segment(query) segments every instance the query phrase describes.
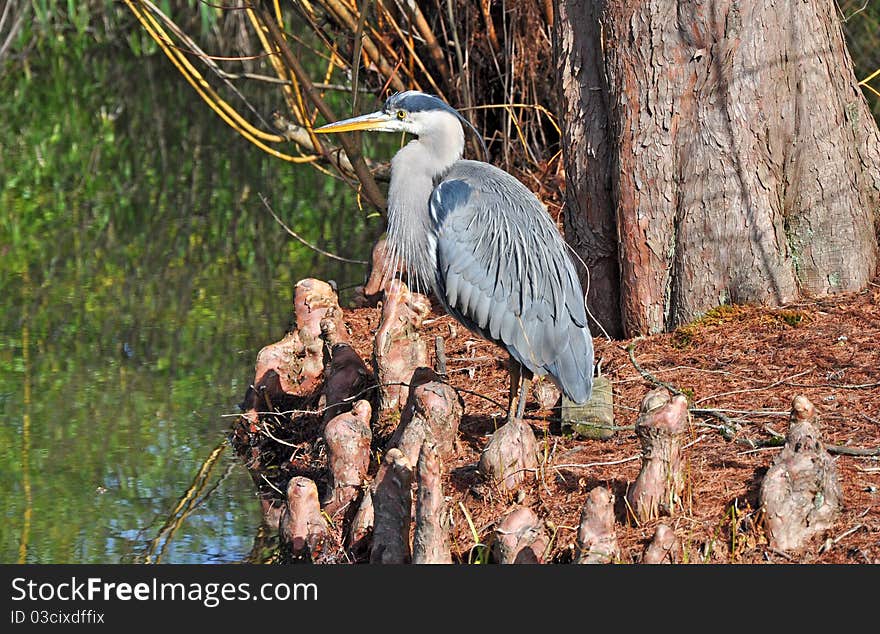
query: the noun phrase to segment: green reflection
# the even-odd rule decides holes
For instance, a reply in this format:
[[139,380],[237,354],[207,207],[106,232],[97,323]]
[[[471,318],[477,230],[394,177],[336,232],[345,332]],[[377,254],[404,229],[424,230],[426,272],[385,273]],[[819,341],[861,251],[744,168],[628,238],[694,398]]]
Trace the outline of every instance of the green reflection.
[[[0,291],[3,309],[0,319],[0,489],[0,561],[54,563],[108,563],[139,560],[226,431],[252,373],[257,350],[282,335],[288,325],[293,283],[304,277],[335,279],[341,288],[362,282],[365,267],[327,260],[288,237],[261,205],[258,193],[264,194],[285,222],[314,243],[345,256],[365,259],[380,226],[356,208],[349,189],[306,166],[291,167],[247,145],[205,108],[162,59],[131,59],[123,48],[82,57],[46,56],[30,65],[30,77],[8,72],[0,80]],[[260,518],[250,478],[227,449],[217,462],[204,491],[217,487],[162,546],[162,562],[241,561],[248,555]]]

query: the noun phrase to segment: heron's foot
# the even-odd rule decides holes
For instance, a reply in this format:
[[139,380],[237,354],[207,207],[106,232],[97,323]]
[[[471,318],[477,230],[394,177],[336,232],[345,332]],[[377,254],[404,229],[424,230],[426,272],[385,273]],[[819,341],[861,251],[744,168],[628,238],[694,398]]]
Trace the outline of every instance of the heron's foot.
[[517,421],[522,421],[522,416],[517,414],[517,410],[519,409],[518,404],[514,401],[509,405],[507,414],[505,422],[509,423]]
[[525,370],[518,364],[512,366],[511,371],[511,382],[507,418],[508,423],[514,420],[522,421],[523,419],[527,395],[529,391],[532,377],[531,372]]

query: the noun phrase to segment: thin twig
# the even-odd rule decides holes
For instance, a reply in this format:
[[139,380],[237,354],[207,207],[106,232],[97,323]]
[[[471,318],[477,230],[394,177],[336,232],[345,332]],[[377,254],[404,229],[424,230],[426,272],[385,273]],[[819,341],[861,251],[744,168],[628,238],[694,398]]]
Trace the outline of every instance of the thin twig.
[[270,432],[268,431],[268,427],[265,425],[261,425],[260,430],[267,436],[271,439],[281,444],[289,447],[296,448],[297,445],[280,439],[276,437]]
[[697,438],[691,442],[686,444],[682,447],[682,449],[686,449],[691,447],[704,440],[707,436],[706,435],[702,435]]
[[766,446],[760,447],[754,449],[750,449],[745,451],[739,452],[735,455],[746,455],[766,451],[778,450],[782,448],[781,446]]
[[[871,0],[866,0],[862,7],[858,9],[848,16],[842,17],[841,20],[844,24],[851,18],[865,10]],[[842,9],[840,9],[841,15],[842,13]]]
[[[264,24],[287,66],[293,72],[300,84],[304,93],[312,103],[329,122],[337,119],[332,111],[316,90],[302,64],[289,47],[278,25],[270,15],[264,10],[260,10],[263,25]],[[349,135],[345,134],[339,136],[342,145],[354,169],[366,197],[383,215],[387,214],[385,197],[379,190],[377,185],[363,159],[360,148]]]
[[479,397],[489,402],[506,411],[507,407],[503,404],[483,394],[460,387],[452,386],[456,392],[461,392],[475,396]]
[[208,67],[241,101],[266,127],[270,127],[268,122],[263,118],[259,110],[253,106],[231,81],[225,77],[221,68],[215,63],[213,58],[203,51],[170,17],[166,15],[154,4],[148,0],[142,0],[143,4],[155,15],[165,23],[166,27],[174,33],[189,49],[176,46],[170,41],[165,43],[180,51],[194,55],[205,63]]
[[[764,410],[742,410],[723,408],[713,408],[710,410],[705,410],[706,411],[719,412],[723,413],[747,415],[762,416],[790,416],[790,411]],[[702,413],[704,410],[696,410]]]
[[780,556],[789,561],[795,561],[795,559],[790,555],[781,550],[773,548],[768,548],[769,551],[775,554]]
[[722,433],[725,437],[728,440],[732,439],[736,431],[739,431],[740,426],[722,412],[712,409],[697,408],[693,409],[689,409],[690,413],[694,415],[702,415],[711,416],[719,420],[724,424],[721,427]]
[[792,379],[812,372],[812,368],[795,374],[785,378],[778,380],[766,385],[753,388],[748,388],[725,392],[720,393],[704,397],[694,402],[694,404],[698,404],[708,400],[712,400],[723,396],[727,396],[744,393],[766,390],[786,383]]
[[880,448],[864,448],[825,444],[825,449],[830,453],[840,455],[863,457],[880,456]]
[[326,251],[312,244],[288,227],[275,213],[263,194],[259,193],[259,197],[266,208],[278,224],[280,224],[285,231],[307,247],[323,255],[332,259],[348,263],[356,264],[367,265],[368,261],[362,260],[345,258]]
[[286,497],[286,494],[283,492],[270,481],[266,477],[265,475],[261,473],[260,475],[263,480],[274,490],[279,493],[282,497]]
[[357,104],[359,81],[360,60],[362,55],[363,47],[363,31],[367,17],[369,8],[370,0],[365,0],[363,4],[360,8],[360,14],[358,17],[357,27],[354,36],[353,57],[351,65],[352,87],[351,95],[352,97],[351,107],[352,111],[357,111]]
[[671,384],[656,378],[649,372],[641,367],[634,356],[635,342],[631,342],[626,348],[630,361],[636,369],[643,377],[654,385],[664,387],[674,394],[677,395],[685,395],[682,391],[675,386]]
[[864,524],[857,524],[837,537],[832,539],[830,538],[825,541],[819,549],[819,554],[822,554],[828,551],[845,538],[863,528],[864,528]]
[[579,464],[574,463],[557,465],[552,465],[552,469],[579,468],[591,468],[599,466],[609,466],[621,464],[637,460],[641,458],[641,455],[637,455],[629,457],[620,460]]
[[[658,375],[662,373],[676,372],[682,370],[712,374],[718,374],[726,376],[731,376],[739,378],[745,378],[727,370],[713,370],[707,369],[684,365],[679,365],[668,368],[662,368],[653,370],[653,375]],[[643,379],[644,377],[640,375],[636,375],[619,379],[615,382],[622,383],[635,382]]]
[[867,415],[861,412],[860,416],[865,419],[872,423],[876,424],[880,424],[880,420],[877,419]]
[[833,383],[811,384],[803,384],[786,382],[785,385],[793,387],[810,388],[824,388],[847,389],[871,389],[880,387],[880,382],[861,384],[837,384]]

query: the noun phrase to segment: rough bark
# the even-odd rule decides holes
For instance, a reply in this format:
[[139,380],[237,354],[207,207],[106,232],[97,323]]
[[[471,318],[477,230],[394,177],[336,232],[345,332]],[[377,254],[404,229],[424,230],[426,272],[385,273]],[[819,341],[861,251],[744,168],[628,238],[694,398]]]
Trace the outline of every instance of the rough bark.
[[345,544],[352,559],[357,562],[369,561],[372,544],[372,536],[374,524],[374,510],[371,487],[364,487],[361,499],[358,508],[349,525],[346,534]]
[[350,412],[341,413],[326,423],[323,434],[327,446],[329,477],[327,492],[323,501],[323,511],[332,518],[355,499],[366,477],[370,461],[370,448],[372,435],[369,424],[372,410],[367,400],[358,400]]
[[544,553],[549,543],[549,539],[543,523],[531,509],[521,506],[516,506],[503,517],[495,529],[492,550],[495,561],[502,564],[538,564],[543,563]]
[[321,512],[316,484],[306,477],[293,477],[287,486],[287,499],[281,515],[279,530],[281,556],[284,562],[305,561],[312,561],[319,558],[329,538],[328,526]]
[[459,425],[464,409],[461,399],[451,386],[441,381],[433,371],[427,368],[418,368],[412,376],[410,392],[398,426],[388,442],[388,447],[397,447],[406,455],[411,464],[416,464],[419,458],[419,453],[425,440],[435,445],[443,459],[450,459],[454,455]]
[[496,483],[509,490],[515,489],[529,477],[534,477],[538,464],[539,451],[536,438],[530,426],[519,419],[512,419],[496,430],[481,453],[478,465],[479,472],[491,483]]
[[371,250],[370,268],[367,280],[363,288],[364,295],[369,298],[373,297],[377,297],[388,288],[389,283],[395,278],[398,270],[391,270],[391,261],[389,248],[385,238],[381,238],[376,242]]
[[[323,372],[324,340],[322,336],[325,331],[332,331],[336,342],[348,341],[342,310],[339,306],[337,294],[330,284],[313,278],[307,278],[298,282],[294,289],[294,314],[296,331],[304,348],[303,375],[316,383]],[[313,385],[309,383],[309,390],[313,390]],[[332,322],[331,328],[327,322]]]
[[566,235],[591,269],[590,307],[612,334],[652,334],[676,327],[723,303],[781,304],[805,295],[822,295],[860,289],[873,277],[878,259],[876,216],[880,200],[880,135],[855,76],[832,0],[742,2],[738,0],[662,2],[560,0],[555,39],[563,107],[567,216]]
[[784,551],[801,549],[815,535],[831,528],[839,513],[842,493],[835,463],[825,448],[820,436],[819,423],[813,404],[804,396],[793,398],[790,425],[783,450],[774,460],[762,482],[760,492],[761,507],[764,512],[764,524],[771,547]]
[[615,531],[614,518],[614,495],[604,487],[599,486],[594,488],[589,492],[581,513],[577,537],[577,564],[608,564],[620,558],[620,552]]
[[[620,317],[620,280],[613,186],[616,155],[610,117],[604,67],[601,18],[605,3],[582,0],[556,0],[557,12],[554,22],[555,57],[563,110],[562,143],[566,182],[565,209],[563,219],[566,238],[588,267],[589,273],[578,267],[583,287],[587,293],[587,304],[594,318],[612,337],[619,338],[624,334]],[[591,332],[601,332],[591,320]]]
[[322,337],[322,320],[326,320],[324,328],[332,330],[335,341],[346,341],[348,337],[335,291],[329,284],[309,277],[297,283],[294,292],[294,313],[295,327],[279,341],[263,347],[257,355],[253,382],[244,399],[243,408],[269,412],[275,407],[284,405],[287,399],[309,397],[317,393],[321,386],[324,368],[324,341]]
[[356,287],[353,296],[353,304],[358,307],[376,306],[383,297],[383,293],[392,280],[396,278],[398,273],[406,273],[401,269],[391,270],[392,262],[389,256],[389,250],[386,239],[382,237],[372,246],[367,277],[363,285]]
[[413,564],[442,564],[453,563],[449,542],[449,519],[441,482],[442,464],[440,453],[435,445],[425,441],[422,446],[418,458],[416,474],[418,485],[415,512],[415,528],[413,540]]
[[430,311],[430,304],[427,298],[420,294],[411,292],[401,280],[394,280],[386,286],[381,322],[375,337],[373,354],[376,371],[380,386],[380,406],[382,410],[401,408],[406,403],[409,391],[408,384],[416,368],[428,365],[427,346],[419,332],[422,321]]
[[688,427],[688,411],[686,398],[681,395],[672,396],[666,388],[661,387],[650,391],[643,399],[636,425],[636,433],[642,443],[642,464],[640,472],[627,494],[627,501],[637,521],[642,522],[657,518],[661,515],[673,515],[680,504],[685,481],[682,460],[683,441]]
[[642,558],[642,563],[649,564],[678,563],[680,560],[680,546],[674,531],[668,526],[662,523],[657,525],[654,535],[650,543],[646,548]]
[[386,454],[376,478],[373,495],[374,509],[374,528],[370,564],[396,564],[411,563],[411,552],[409,537],[412,509],[412,495],[411,486],[413,473],[411,465],[404,454],[398,449],[392,448]]
[[286,334],[281,340],[265,346],[258,353],[255,364],[254,379],[245,396],[242,407],[259,411],[271,411],[275,408],[282,406],[288,397],[299,397],[311,395],[318,389],[323,369],[306,350],[296,330]]

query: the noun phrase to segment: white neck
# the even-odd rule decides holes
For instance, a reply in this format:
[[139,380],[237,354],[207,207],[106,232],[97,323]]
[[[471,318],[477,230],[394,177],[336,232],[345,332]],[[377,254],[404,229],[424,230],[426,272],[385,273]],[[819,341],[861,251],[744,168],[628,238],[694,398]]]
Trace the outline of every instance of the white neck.
[[461,157],[464,145],[464,136],[461,124],[453,115],[439,117],[434,113],[429,132],[421,132],[418,138],[408,143],[392,159],[391,179],[388,194],[388,231],[387,240],[391,250],[391,265],[405,265],[409,276],[410,285],[414,290],[423,292],[433,287],[436,262],[434,229],[429,215],[428,202],[435,185],[435,179],[439,178]]

